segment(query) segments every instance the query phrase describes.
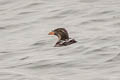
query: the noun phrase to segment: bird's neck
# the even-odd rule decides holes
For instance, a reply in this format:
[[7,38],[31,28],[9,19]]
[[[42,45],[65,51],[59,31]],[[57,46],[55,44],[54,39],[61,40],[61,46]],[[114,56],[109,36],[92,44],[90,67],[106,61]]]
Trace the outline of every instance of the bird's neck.
[[58,34],[57,37],[58,37],[58,41],[65,41],[70,39],[67,37],[68,36]]

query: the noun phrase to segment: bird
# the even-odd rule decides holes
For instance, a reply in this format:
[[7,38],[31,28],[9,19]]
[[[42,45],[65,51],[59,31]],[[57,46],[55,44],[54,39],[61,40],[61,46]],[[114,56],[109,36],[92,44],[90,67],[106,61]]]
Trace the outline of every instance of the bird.
[[64,28],[59,28],[55,29],[48,33],[48,35],[56,35],[58,38],[58,40],[54,47],[60,47],[70,45],[77,42],[75,39],[69,38],[69,35],[66,29]]

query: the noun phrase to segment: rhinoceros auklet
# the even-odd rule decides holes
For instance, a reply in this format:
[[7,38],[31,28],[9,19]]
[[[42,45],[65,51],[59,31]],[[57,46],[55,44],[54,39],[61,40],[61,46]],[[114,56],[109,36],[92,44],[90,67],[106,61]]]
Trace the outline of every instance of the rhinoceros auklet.
[[55,45],[55,47],[58,47],[65,46],[78,42],[76,40],[69,38],[69,36],[67,30],[63,28],[58,28],[56,29],[51,32],[50,31],[48,35],[56,35],[57,36],[59,40],[58,41]]

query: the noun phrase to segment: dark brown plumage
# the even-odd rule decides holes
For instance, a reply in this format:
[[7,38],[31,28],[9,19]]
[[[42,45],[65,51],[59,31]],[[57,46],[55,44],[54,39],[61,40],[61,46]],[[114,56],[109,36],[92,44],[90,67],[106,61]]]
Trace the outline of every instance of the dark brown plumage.
[[69,35],[66,29],[62,28],[58,28],[49,33],[49,35],[56,35],[57,36],[59,40],[58,41],[55,45],[55,47],[66,46],[77,42],[73,39],[69,38]]

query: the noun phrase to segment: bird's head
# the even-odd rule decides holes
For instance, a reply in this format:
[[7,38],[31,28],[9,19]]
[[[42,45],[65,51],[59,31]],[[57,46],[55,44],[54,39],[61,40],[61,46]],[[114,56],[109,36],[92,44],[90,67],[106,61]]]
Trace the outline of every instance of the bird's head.
[[67,30],[63,28],[58,28],[54,30],[48,33],[50,34],[47,35],[56,35],[57,36],[59,40],[65,40],[69,39],[69,36]]

